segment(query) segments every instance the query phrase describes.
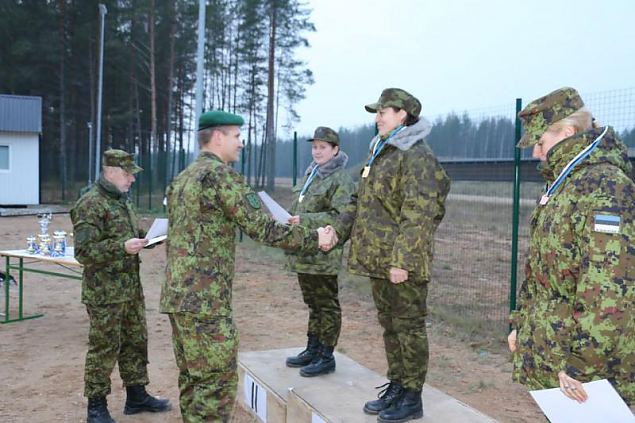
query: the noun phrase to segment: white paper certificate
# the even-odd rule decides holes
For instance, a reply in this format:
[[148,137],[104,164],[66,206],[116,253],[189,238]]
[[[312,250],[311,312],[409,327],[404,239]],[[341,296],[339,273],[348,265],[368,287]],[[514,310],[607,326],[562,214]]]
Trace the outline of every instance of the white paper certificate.
[[265,192],[262,191],[257,193],[261,199],[276,221],[282,224],[288,224],[288,220],[291,215],[282,207]]
[[167,238],[168,222],[168,218],[156,218],[147,233],[145,238],[149,240],[147,245],[151,245],[156,243],[162,241]]
[[607,380],[605,379],[582,384],[589,398],[583,403],[579,403],[566,397],[558,388],[530,391],[531,395],[538,404],[551,423],[595,423],[599,422],[606,423],[635,423],[635,417],[631,412],[626,404]]

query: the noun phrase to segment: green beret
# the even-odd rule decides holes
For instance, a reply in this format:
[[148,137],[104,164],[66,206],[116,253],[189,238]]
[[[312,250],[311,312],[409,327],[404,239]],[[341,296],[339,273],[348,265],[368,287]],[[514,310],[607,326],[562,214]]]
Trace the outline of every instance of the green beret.
[[102,164],[105,166],[115,167],[119,167],[131,174],[136,174],[144,169],[135,164],[133,155],[119,149],[110,149],[104,152],[103,157]]
[[323,141],[339,146],[340,142],[337,132],[330,128],[326,127],[319,127],[315,130],[313,138],[306,140],[310,142],[315,140],[319,140]]
[[201,114],[199,120],[198,127],[198,131],[217,126],[242,126],[244,123],[244,119],[240,116],[222,111],[218,110],[210,111]]
[[563,87],[533,101],[526,106],[518,115],[523,124],[524,132],[523,136],[516,147],[523,148],[530,147],[538,143],[542,135],[546,132],[550,125],[569,116],[584,106],[584,103],[577,91],[573,88],[569,87]]

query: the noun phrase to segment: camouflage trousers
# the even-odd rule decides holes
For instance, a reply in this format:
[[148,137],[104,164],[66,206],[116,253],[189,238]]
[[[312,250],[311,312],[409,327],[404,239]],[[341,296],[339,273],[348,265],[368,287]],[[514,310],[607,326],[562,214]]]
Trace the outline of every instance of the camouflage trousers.
[[84,394],[87,398],[106,397],[111,391],[110,375],[118,362],[120,376],[126,386],[139,385],[145,385],[149,383],[147,371],[148,358],[147,349],[147,333],[144,300],[94,306],[90,304],[86,306],[90,321],[89,336],[89,345],[86,357],[84,378],[85,382]]
[[338,295],[338,282],[337,275],[318,275],[298,273],[298,281],[302,292],[304,303],[308,306],[309,310],[308,335],[316,335],[321,343],[328,346],[336,346],[339,337],[341,326],[341,310]]
[[388,366],[388,380],[400,382],[405,388],[413,390],[420,390],[425,382],[428,366],[429,351],[425,320],[427,309],[426,303],[428,288],[428,282],[411,280],[398,284],[394,284],[385,279],[371,278],[373,298],[378,312],[378,319],[384,330],[383,335]]
[[238,337],[232,318],[227,316],[205,317],[189,313],[175,313],[169,315],[172,328],[172,338],[175,357],[179,372],[180,407],[183,421],[187,423],[218,422],[231,422],[238,384],[237,369]]

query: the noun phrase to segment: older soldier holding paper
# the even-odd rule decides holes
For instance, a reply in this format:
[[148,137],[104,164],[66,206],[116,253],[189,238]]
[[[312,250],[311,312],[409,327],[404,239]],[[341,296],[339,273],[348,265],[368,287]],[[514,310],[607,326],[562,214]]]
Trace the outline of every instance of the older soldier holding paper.
[[229,422],[232,415],[237,386],[237,366],[238,336],[233,317],[231,300],[234,271],[236,230],[240,229],[255,240],[274,246],[290,249],[301,249],[308,252],[318,251],[318,245],[327,248],[331,246],[326,240],[327,229],[311,230],[299,225],[289,226],[277,223],[264,212],[259,197],[229,163],[238,160],[241,149],[240,127],[245,121],[239,116],[221,111],[211,111],[200,115],[198,132],[200,156],[174,180],[167,190],[167,199],[169,223],[167,245],[167,276],[161,292],[161,312],[168,313],[172,327],[174,353],[179,370],[180,408],[185,423],[214,422]]
[[631,167],[625,146],[610,126],[599,127],[593,121],[592,116],[575,89],[565,86],[530,103],[519,115],[524,124],[525,133],[517,146],[521,148],[533,147],[533,156],[541,160],[539,169],[549,185],[532,215],[530,245],[525,279],[521,287],[517,309],[512,315],[512,331],[508,338],[510,350],[514,353],[514,379],[531,389],[560,388],[566,396],[581,403],[588,397],[581,383],[606,378],[628,404],[634,405],[635,398],[635,185],[631,179]]
[[144,411],[156,412],[165,411],[171,408],[168,400],[155,398],[146,392],[145,387],[149,382],[147,371],[148,355],[144,298],[139,272],[139,251],[148,243],[138,225],[137,216],[128,197],[128,193],[137,173],[143,169],[135,164],[133,156],[122,150],[110,149],[103,154],[103,171],[98,181],[77,202],[71,212],[75,241],[75,257],[83,266],[82,301],[86,306],[90,321],[88,353],[86,357],[84,394],[88,399],[88,423],[109,423],[114,422],[108,411],[106,397],[111,391],[110,375],[116,363],[127,392],[124,414],[134,414]]

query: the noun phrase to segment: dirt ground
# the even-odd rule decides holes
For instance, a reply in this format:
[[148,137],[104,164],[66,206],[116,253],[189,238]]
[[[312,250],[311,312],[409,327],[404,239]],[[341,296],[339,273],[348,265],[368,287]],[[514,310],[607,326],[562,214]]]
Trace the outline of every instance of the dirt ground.
[[[25,310],[27,314],[45,312],[42,318],[0,326],[0,422],[85,422],[86,401],[83,397],[83,368],[86,349],[88,322],[84,306],[80,302],[80,285],[79,281],[27,273],[25,277]],[[544,418],[523,387],[510,381],[511,364],[502,339],[495,341],[461,334],[442,322],[431,318],[429,333],[431,354],[428,383],[502,422],[545,422]],[[304,344],[307,314],[295,276],[281,269],[282,256],[277,252],[247,241],[239,244],[234,295],[234,309],[243,351],[295,347]],[[171,412],[157,415],[124,416],[122,411],[126,393],[116,370],[113,374],[113,392],[108,399],[112,415],[118,422],[179,422],[177,377],[170,337],[170,328],[167,317],[158,313],[158,304],[165,263],[165,248],[142,251],[142,278],[146,299],[149,336],[149,390],[154,394],[170,398],[175,406]],[[371,297],[356,285],[342,283],[340,298],[343,310],[343,326],[338,350],[371,369],[384,375],[386,368],[381,332]],[[21,217],[0,217],[0,250],[24,248],[25,236],[38,230],[35,216]],[[55,215],[49,230],[63,229],[71,233],[69,215]],[[256,421],[238,406],[235,418],[236,423]],[[17,288],[11,287],[12,312],[17,313]],[[4,289],[0,295],[0,305],[4,306]],[[64,271],[46,265],[44,269]],[[150,218],[142,223],[149,227]]]

